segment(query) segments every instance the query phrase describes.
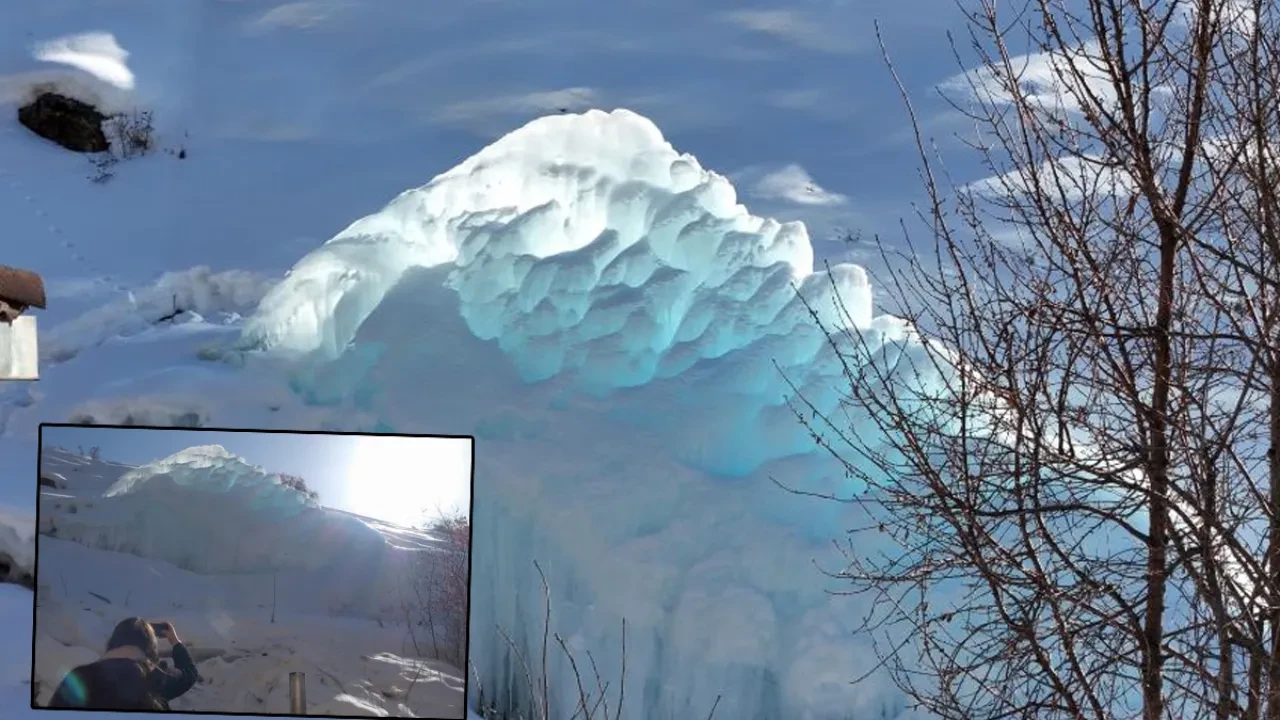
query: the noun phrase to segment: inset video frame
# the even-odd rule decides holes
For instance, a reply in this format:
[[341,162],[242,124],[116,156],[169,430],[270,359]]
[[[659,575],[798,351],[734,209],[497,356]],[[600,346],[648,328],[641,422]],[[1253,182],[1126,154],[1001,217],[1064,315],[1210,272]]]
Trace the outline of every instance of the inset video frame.
[[[167,672],[170,690],[182,690],[167,711],[194,715],[299,716],[343,718],[381,715],[441,720],[466,717],[475,453],[474,436],[43,423],[39,427],[34,601],[32,611],[31,708],[80,712],[164,712],[168,703],[78,708],[66,672],[108,655],[138,660],[154,690]],[[412,492],[382,501],[397,520],[372,517],[370,494],[395,483],[380,479],[408,461],[430,456],[451,468],[452,486],[419,491],[419,498],[439,493],[414,527],[407,527]],[[332,454],[288,465],[330,468],[309,485],[304,476],[274,467],[279,456],[244,448],[325,448]],[[363,479],[370,487],[335,486],[335,458],[348,453],[347,483]],[[138,464],[136,458],[187,442],[181,451]],[[185,651],[199,675],[185,689],[182,669]],[[114,580],[126,597],[107,597],[101,575]],[[239,524],[231,529],[209,520],[233,510]],[[430,468],[404,467],[406,484]],[[112,433],[100,446],[66,440],[91,438]],[[268,678],[233,695],[229,692],[264,674]],[[185,532],[183,546],[161,541]],[[114,462],[110,455],[124,453],[135,463]],[[263,454],[274,459],[271,468],[255,463]],[[121,451],[133,438],[140,447]]]

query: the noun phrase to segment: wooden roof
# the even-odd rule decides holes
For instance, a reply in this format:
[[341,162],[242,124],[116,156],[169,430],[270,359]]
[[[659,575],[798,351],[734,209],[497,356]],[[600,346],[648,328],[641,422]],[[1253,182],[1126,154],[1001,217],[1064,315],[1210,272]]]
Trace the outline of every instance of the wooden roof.
[[46,295],[43,281],[40,276],[32,272],[6,266],[0,264],[0,298],[13,303],[44,309],[46,305]]

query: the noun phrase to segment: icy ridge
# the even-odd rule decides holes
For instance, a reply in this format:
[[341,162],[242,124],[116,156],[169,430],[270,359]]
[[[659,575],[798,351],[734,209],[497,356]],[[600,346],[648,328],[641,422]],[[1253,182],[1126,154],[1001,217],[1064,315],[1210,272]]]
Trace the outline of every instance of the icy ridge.
[[[818,273],[805,226],[756,218],[739,204],[731,183],[671,148],[651,122],[626,110],[538,119],[351,227],[306,257],[266,296],[241,337],[246,346],[286,357],[307,356],[289,383],[306,402],[359,407],[378,416],[381,428],[459,433],[473,426],[489,448],[478,458],[472,610],[472,662],[491,691],[521,707],[528,703],[497,627],[510,631],[527,655],[537,647],[541,580],[530,561],[545,564],[559,629],[575,648],[590,649],[604,677],[620,676],[619,618],[627,619],[627,717],[704,716],[720,693],[722,714],[741,718],[899,716],[902,702],[882,683],[849,684],[875,662],[868,638],[855,636],[860,607],[829,595],[814,559],[833,561],[829,540],[849,525],[848,506],[792,497],[768,481],[776,476],[799,489],[845,497],[858,488],[820,453],[789,405],[798,391],[821,412],[837,408],[847,368],[877,361],[887,373],[920,371],[900,358],[920,351],[912,329],[896,318],[875,315],[867,274],[851,264]],[[846,405],[847,430],[874,441],[875,424]],[[575,696],[567,669],[559,668],[555,698],[569,704]],[[849,330],[829,338],[811,314],[829,329]],[[465,401],[451,390],[466,383]]]
[[247,346],[335,358],[386,294],[411,268],[454,264],[451,285],[463,299],[462,314],[477,337],[499,339],[529,380],[544,379],[566,369],[581,369],[598,383],[627,386],[678,374],[701,359],[717,357],[766,336],[789,333],[809,318],[793,287],[799,284],[825,319],[840,323],[831,303],[832,289],[839,289],[856,326],[871,323],[870,288],[864,270],[852,265],[837,265],[830,274],[814,272],[812,247],[804,225],[757,218],[738,203],[730,181],[701,167],[695,157],[677,152],[650,120],[627,110],[544,117],[516,130],[422,187],[402,194],[382,210],[356,222],[296,264],[285,279],[266,295],[243,332]]
[[326,511],[312,498],[282,484],[278,475],[271,474],[217,445],[190,448],[126,472],[99,497],[75,504],[74,512],[41,513],[41,532],[93,547],[164,560],[196,573],[261,572],[283,569],[316,569],[347,558],[383,552],[388,546],[382,534],[352,516]]
[[320,506],[314,499],[281,483],[279,474],[269,473],[259,466],[253,465],[219,445],[207,445],[187,448],[167,457],[137,468],[126,473],[103,493],[106,498],[135,492],[149,483],[165,480],[205,492],[227,493],[234,489],[244,491],[256,498],[256,505],[269,508],[284,516]]

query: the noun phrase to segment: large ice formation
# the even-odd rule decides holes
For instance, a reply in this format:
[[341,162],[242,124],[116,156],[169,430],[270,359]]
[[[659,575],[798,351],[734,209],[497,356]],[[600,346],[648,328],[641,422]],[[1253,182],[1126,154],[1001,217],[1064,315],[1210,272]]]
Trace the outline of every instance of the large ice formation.
[[511,133],[423,187],[404,193],[380,212],[361,219],[299,262],[265,299],[244,333],[251,343],[276,349],[337,355],[352,338],[361,323],[410,268],[453,264],[451,283],[462,299],[464,316],[478,337],[499,339],[530,379],[544,379],[568,367],[581,368],[611,385],[639,385],[657,376],[674,376],[701,359],[718,357],[768,336],[788,334],[808,318],[791,285],[801,283],[820,311],[830,316],[830,289],[838,288],[859,324],[871,323],[870,289],[863,269],[848,264],[834,268],[831,277],[813,272],[814,254],[804,225],[754,217],[736,201],[736,191],[725,178],[702,168],[694,157],[677,153],[648,119],[621,110],[544,118]]
[[[297,263],[247,321],[242,346],[299,361],[292,386],[310,402],[353,405],[392,430],[477,433],[471,660],[489,697],[528,708],[524,682],[496,625],[510,633],[529,658],[537,653],[543,595],[533,559],[547,569],[557,630],[582,659],[587,650],[615,688],[621,675],[620,620],[627,620],[625,718],[704,717],[720,695],[717,717],[826,719],[897,716],[902,706],[877,683],[849,684],[875,663],[869,639],[856,635],[857,603],[831,595],[813,560],[830,560],[830,542],[849,521],[842,506],[787,494],[769,481],[775,476],[798,488],[845,494],[852,488],[797,423],[787,401],[796,388],[823,410],[839,403],[842,363],[891,362],[916,347],[909,327],[874,312],[867,275],[850,264],[818,272],[805,226],[754,217],[738,203],[731,183],[673,148],[650,121],[626,110],[539,118],[351,226]],[[569,709],[578,697],[560,653],[553,653],[553,694]],[[808,311],[862,339],[837,356]],[[853,432],[872,432],[872,423],[849,412]]]
[[192,447],[124,473],[99,496],[72,502],[65,511],[41,512],[41,532],[92,547],[166,561],[193,572],[207,574],[317,569],[347,558],[377,556],[387,545],[384,536],[353,516],[326,511],[311,498],[282,484],[280,478],[217,446]]

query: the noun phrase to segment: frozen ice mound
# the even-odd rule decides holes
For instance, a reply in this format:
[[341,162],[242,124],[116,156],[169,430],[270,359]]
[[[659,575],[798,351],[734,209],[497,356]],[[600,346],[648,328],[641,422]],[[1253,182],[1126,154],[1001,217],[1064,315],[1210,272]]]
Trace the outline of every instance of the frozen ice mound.
[[41,512],[41,532],[96,548],[167,561],[179,567],[200,574],[264,572],[291,569],[317,569],[364,552],[376,552],[386,547],[385,537],[356,518],[324,510],[311,498],[282,484],[280,478],[217,445],[193,447],[124,473],[99,498],[71,503],[64,511]]
[[[837,561],[829,541],[849,525],[849,506],[790,496],[769,481],[775,475],[797,489],[846,496],[857,488],[819,451],[788,403],[798,391],[821,412],[839,408],[847,368],[878,361],[894,372],[917,372],[898,360],[919,350],[912,329],[896,318],[875,315],[867,274],[851,264],[818,271],[805,226],[751,216],[727,180],[673,149],[649,120],[624,110],[537,119],[350,227],[305,257],[266,295],[242,333],[244,347],[298,361],[290,385],[307,401],[371,413],[383,429],[407,432],[474,432],[481,437],[477,458],[470,659],[490,698],[528,707],[524,681],[496,627],[509,632],[526,658],[538,652],[542,590],[533,559],[547,568],[556,626],[582,661],[589,650],[603,677],[615,683],[622,673],[619,619],[627,620],[625,717],[705,717],[720,695],[717,716],[751,718],[897,717],[904,704],[881,677],[853,686],[851,680],[875,669],[871,639],[855,635],[861,615],[855,600],[833,596],[814,560]],[[570,670],[556,652],[551,692],[565,708],[577,701]],[[844,406],[851,432],[875,433],[875,423]],[[812,317],[848,334],[829,338]]]
[[203,492],[218,493],[234,492],[252,500],[252,507],[270,510],[283,517],[294,515],[306,508],[319,507],[315,500],[280,483],[278,476],[270,474],[218,445],[191,447],[125,473],[102,494],[107,498],[138,492],[150,484],[164,481]]
[[450,284],[462,299],[462,314],[478,338],[496,338],[513,356],[528,380],[543,379],[575,367],[608,386],[639,385],[654,377],[675,375],[701,359],[718,357],[768,335],[787,334],[809,318],[792,285],[801,284],[817,310],[835,322],[830,291],[838,287],[856,323],[871,322],[870,288],[863,269],[844,264],[827,273],[815,273],[813,251],[804,225],[754,217],[737,201],[735,190],[726,178],[702,168],[694,157],[676,152],[651,121],[628,110],[540,118],[504,137],[421,188],[403,193],[381,211],[359,220],[301,260],[265,298],[243,332],[247,346],[333,358],[342,351],[371,312],[409,269],[453,264]]
[[[297,379],[295,385],[316,398],[376,392],[365,383],[380,350],[372,346],[346,353],[362,327],[399,285],[420,283],[421,272],[439,272],[452,299],[443,304],[436,294],[421,292],[424,318],[412,318],[401,308],[400,340],[441,337],[442,314],[460,315],[472,337],[495,343],[528,383],[560,378],[599,396],[668,379],[697,384],[697,392],[671,392],[628,423],[678,425],[689,431],[670,434],[675,454],[715,473],[743,475],[766,462],[814,449],[786,401],[795,387],[822,412],[836,407],[845,367],[875,361],[891,364],[913,346],[913,330],[894,317],[874,315],[870,282],[863,268],[846,263],[818,271],[805,225],[755,217],[738,202],[732,183],[671,146],[651,121],[625,109],[539,118],[501,138],[424,186],[401,194],[382,210],[359,220],[304,257],[268,292],[243,328],[243,347],[322,362],[344,359],[336,372]],[[850,330],[833,344],[813,318],[829,329]]]

